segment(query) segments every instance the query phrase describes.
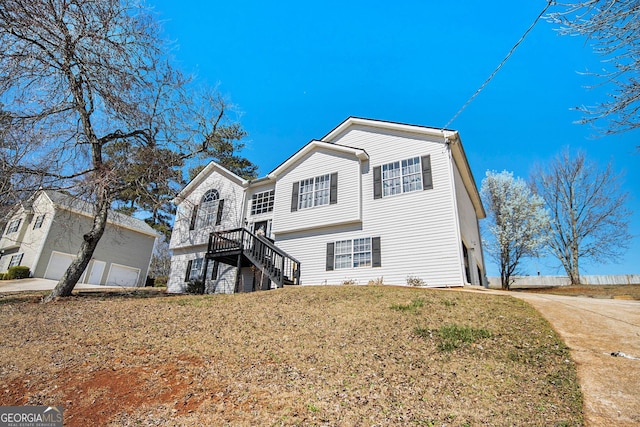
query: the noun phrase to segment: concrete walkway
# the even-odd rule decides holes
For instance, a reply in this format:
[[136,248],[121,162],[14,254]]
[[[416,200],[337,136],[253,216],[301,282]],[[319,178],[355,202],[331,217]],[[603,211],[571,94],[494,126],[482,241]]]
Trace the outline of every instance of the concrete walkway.
[[[55,280],[32,278],[16,280],[4,280],[0,281],[0,294],[5,293],[11,293],[29,291],[38,291],[53,290],[58,281]],[[75,286],[74,290],[94,290],[117,289],[123,289],[125,288],[101,285],[81,284],[80,283]]]
[[640,301],[635,301],[549,295],[520,292],[508,292],[471,288],[469,291],[498,293],[521,299],[529,303],[544,316],[569,348],[571,355],[577,366],[577,372],[583,394],[585,422],[587,426],[640,426]]

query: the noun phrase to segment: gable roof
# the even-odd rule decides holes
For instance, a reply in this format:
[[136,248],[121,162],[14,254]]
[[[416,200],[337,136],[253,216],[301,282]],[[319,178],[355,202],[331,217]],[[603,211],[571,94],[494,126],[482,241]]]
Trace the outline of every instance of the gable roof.
[[357,125],[383,129],[421,134],[438,138],[445,138],[458,133],[457,131],[449,129],[428,127],[427,126],[408,124],[404,123],[364,118],[354,116],[350,116],[337,126],[322,138],[323,141],[332,141],[352,127]]
[[428,127],[424,126],[356,117],[350,116],[321,139],[330,142],[336,139],[340,136],[345,134],[349,129],[355,126],[361,126],[379,129],[412,133],[440,139],[443,144],[448,144],[451,150],[452,156],[461,176],[477,215],[479,219],[485,218],[486,214],[479,193],[477,186],[469,165],[458,131],[449,129]]
[[[69,211],[81,215],[91,217],[93,216],[93,205],[89,202],[57,191],[49,190],[41,190],[40,193],[44,194],[51,202],[55,208]],[[107,222],[117,226],[125,228],[144,234],[155,237],[157,236],[157,232],[144,221],[121,213],[110,210],[108,213]],[[34,201],[39,193],[30,199]]]
[[322,148],[340,153],[351,154],[358,158],[361,161],[369,158],[369,157],[365,150],[324,141],[312,140],[296,152],[267,175],[267,177],[272,179],[276,177],[296,162],[306,155],[318,149]]
[[214,161],[211,161],[208,165],[193,178],[176,196],[173,200],[173,204],[177,204],[186,199],[191,192],[200,185],[200,184],[211,172],[216,171],[225,176],[231,180],[244,187],[248,186],[249,182],[245,179],[240,177]]

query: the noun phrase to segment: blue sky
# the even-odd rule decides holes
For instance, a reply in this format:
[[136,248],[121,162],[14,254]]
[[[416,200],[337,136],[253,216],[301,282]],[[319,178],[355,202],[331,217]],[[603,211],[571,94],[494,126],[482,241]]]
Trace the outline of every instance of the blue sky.
[[[311,139],[319,139],[350,115],[436,127],[444,126],[486,79],[545,6],[546,0],[519,2],[498,0],[493,2],[467,1],[429,2],[424,1],[274,2],[237,0],[233,2],[148,0],[163,23],[164,35],[176,43],[175,58],[180,67],[197,75],[199,81],[214,85],[238,107],[242,124],[249,134],[244,155],[260,166],[259,172],[262,177]],[[603,70],[604,65],[585,39],[557,35],[553,25],[543,20],[537,25],[483,92],[448,127],[459,131],[478,187],[487,170],[508,170],[526,179],[534,163],[550,160],[565,147],[585,150],[588,158],[603,165],[612,160],[617,171],[624,171],[624,189],[630,193],[631,233],[635,236],[625,257],[618,264],[582,265],[582,274],[640,274],[640,131],[597,138],[592,127],[573,123],[582,116],[571,108],[581,105],[593,105],[605,99],[609,87],[585,88],[599,82],[582,72]],[[556,261],[541,259],[525,263],[527,273],[563,274]],[[488,275],[498,274],[497,266],[487,258]]]

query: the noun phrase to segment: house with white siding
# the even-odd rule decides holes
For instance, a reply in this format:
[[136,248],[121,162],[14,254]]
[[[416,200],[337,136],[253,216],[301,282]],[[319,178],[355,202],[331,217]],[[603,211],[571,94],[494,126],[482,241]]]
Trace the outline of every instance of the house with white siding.
[[[42,190],[16,206],[5,220],[5,227],[0,239],[0,272],[6,272],[11,266],[28,266],[32,277],[59,280],[75,257],[83,240],[83,236],[91,229],[93,221],[92,204],[66,194],[54,191]],[[91,284],[129,287],[144,286],[157,234],[148,224],[141,220],[115,212],[109,212],[105,231],[94,252],[93,256],[79,282]]]
[[441,287],[485,284],[486,278],[478,220],[486,216],[458,131],[350,117],[322,138],[308,143],[264,177],[250,181],[240,178],[216,163],[211,163],[176,196],[177,212],[170,246],[173,252],[168,291],[184,292],[189,284],[199,284],[204,292],[241,292],[293,284],[307,285],[381,282],[387,284]]

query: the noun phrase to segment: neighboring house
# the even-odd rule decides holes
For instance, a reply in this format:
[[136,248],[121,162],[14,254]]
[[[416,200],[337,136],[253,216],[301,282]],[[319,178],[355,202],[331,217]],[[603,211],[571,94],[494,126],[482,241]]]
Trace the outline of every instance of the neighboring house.
[[[84,234],[90,230],[93,220],[92,207],[89,203],[55,191],[39,191],[33,197],[17,206],[6,222],[4,232],[0,240],[0,271],[6,271],[11,266],[20,265],[29,267],[33,277],[52,279],[56,280],[60,279],[80,249]],[[155,231],[143,221],[114,212],[110,212],[106,229],[80,282],[84,283],[133,287],[144,286],[156,236]]]
[[311,141],[266,176],[252,181],[245,180],[212,162],[176,196],[177,212],[170,246],[173,252],[168,288],[169,292],[183,292],[191,281],[204,281],[206,292],[238,292],[296,283],[307,285],[380,282],[397,285],[414,284],[437,287],[486,284],[485,271],[478,221],[486,216],[457,131],[350,117],[320,140]]

